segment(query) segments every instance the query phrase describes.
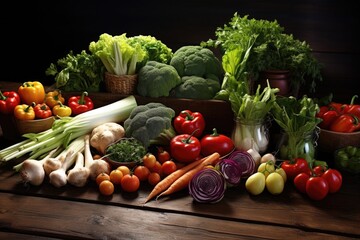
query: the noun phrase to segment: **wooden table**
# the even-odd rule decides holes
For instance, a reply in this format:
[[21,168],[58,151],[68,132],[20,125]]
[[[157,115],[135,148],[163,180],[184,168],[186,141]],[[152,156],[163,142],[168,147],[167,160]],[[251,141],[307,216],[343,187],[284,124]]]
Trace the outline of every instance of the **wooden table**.
[[[78,188],[70,185],[60,188],[53,187],[47,179],[38,187],[22,184],[20,175],[13,171],[12,167],[16,161],[0,166],[0,239],[245,239],[255,238],[276,239],[353,239],[360,238],[360,175],[343,174],[343,186],[338,193],[328,195],[323,201],[312,201],[308,197],[297,192],[291,183],[287,182],[283,193],[277,196],[264,192],[258,196],[250,196],[244,187],[245,179],[239,187],[227,189],[225,196],[218,204],[201,204],[194,202],[185,190],[170,196],[151,201],[143,205],[144,200],[152,188],[146,183],[142,183],[139,191],[135,193],[123,193],[118,186],[111,197],[101,196],[94,182],[90,182],[86,187]],[[0,138],[3,147],[9,143],[4,138]],[[106,99],[110,100],[114,97],[107,95]]]

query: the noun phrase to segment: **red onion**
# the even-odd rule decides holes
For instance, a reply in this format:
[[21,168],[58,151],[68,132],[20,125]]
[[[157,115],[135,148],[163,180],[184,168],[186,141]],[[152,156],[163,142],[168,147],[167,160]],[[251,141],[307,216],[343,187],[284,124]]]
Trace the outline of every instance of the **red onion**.
[[246,151],[239,150],[235,150],[228,158],[228,159],[232,159],[239,163],[242,173],[242,175],[241,173],[242,178],[247,178],[254,173],[256,169],[256,165],[255,161],[250,154]]
[[242,169],[239,163],[233,159],[222,159],[217,165],[216,167],[223,175],[227,183],[227,186],[232,187],[232,186],[236,186],[240,184]]
[[222,174],[218,171],[212,168],[206,168],[201,170],[196,174],[194,176],[189,183],[189,193],[195,201],[202,203],[215,203],[220,201],[224,196],[226,188],[226,183],[225,179]]

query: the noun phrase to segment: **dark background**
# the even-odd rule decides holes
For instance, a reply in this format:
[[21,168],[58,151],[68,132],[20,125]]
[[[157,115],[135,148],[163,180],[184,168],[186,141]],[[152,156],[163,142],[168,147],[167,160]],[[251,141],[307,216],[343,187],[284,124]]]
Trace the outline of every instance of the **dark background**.
[[320,97],[333,91],[335,100],[344,101],[349,101],[352,95],[359,94],[358,72],[359,46],[359,8],[347,1],[327,1],[323,0],[301,1],[212,0],[152,1],[126,1],[104,0],[100,1],[88,0],[63,0],[61,1],[12,1],[1,7],[1,39],[2,51],[1,76],[0,81],[14,81],[21,82],[33,80],[38,80],[50,84],[54,83],[52,79],[45,76],[45,70],[52,63],[63,57],[71,50],[77,53],[84,49],[87,50],[90,42],[98,40],[99,35],[105,32],[114,35],[125,33],[129,36],[142,35],[152,35],[164,43],[174,51],[183,45],[198,44],[211,38],[215,38],[214,33],[217,27],[221,27],[229,21],[236,11],[242,16],[247,14],[252,18],[273,20],[277,19],[287,33],[291,33],[298,39],[307,41],[311,46],[316,57],[324,66],[323,73],[324,81],[317,86],[316,97]]

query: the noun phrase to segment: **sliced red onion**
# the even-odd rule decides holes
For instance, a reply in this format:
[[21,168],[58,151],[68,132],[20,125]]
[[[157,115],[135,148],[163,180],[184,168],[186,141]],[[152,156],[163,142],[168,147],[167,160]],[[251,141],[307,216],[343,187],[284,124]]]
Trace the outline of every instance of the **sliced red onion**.
[[241,170],[242,173],[241,174],[242,178],[247,178],[251,175],[256,171],[256,165],[255,161],[251,155],[246,151],[239,150],[235,150],[228,158],[228,159],[232,159],[239,163]]
[[226,188],[226,183],[225,179],[220,172],[212,168],[205,168],[198,172],[191,180],[189,184],[189,193],[195,201],[202,203],[215,203],[220,201],[224,196]]
[[222,159],[217,165],[217,169],[222,173],[227,183],[227,186],[231,187],[236,186],[238,186],[240,183],[242,175],[242,169],[239,163],[233,159]]

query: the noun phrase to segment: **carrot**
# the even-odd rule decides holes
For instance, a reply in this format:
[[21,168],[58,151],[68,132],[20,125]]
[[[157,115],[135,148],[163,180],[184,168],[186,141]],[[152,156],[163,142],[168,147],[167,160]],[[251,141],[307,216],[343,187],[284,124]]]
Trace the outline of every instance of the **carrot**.
[[188,171],[171,184],[168,188],[159,195],[156,197],[158,198],[162,196],[168,195],[186,188],[194,175],[206,166],[208,165],[212,165],[213,164],[219,160],[220,156],[219,154],[215,152],[207,157],[207,158],[198,165]]
[[198,160],[193,162],[179,169],[172,173],[167,176],[157,184],[155,186],[146,199],[144,203],[145,204],[146,203],[159,194],[165,190],[174,182],[180,177],[190,170],[194,168],[199,165],[212,156],[213,155],[211,155]]

